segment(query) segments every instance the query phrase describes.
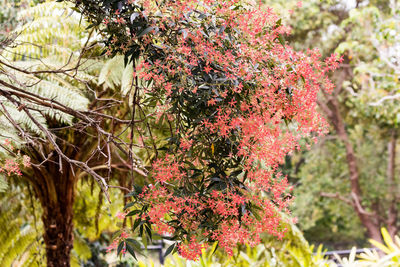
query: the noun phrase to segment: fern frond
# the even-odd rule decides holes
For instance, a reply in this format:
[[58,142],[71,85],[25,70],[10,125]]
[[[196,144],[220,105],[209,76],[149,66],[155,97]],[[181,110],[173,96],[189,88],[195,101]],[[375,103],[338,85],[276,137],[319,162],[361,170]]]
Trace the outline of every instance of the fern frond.
[[104,84],[105,89],[106,88],[113,88],[118,87],[121,83],[121,78],[123,71],[124,73],[124,68],[123,64],[120,63],[123,62],[123,56],[118,55],[107,61],[104,66],[101,70],[98,80],[98,84]]
[[132,88],[133,76],[133,66],[131,65],[127,65],[129,66],[126,66],[122,74],[121,81],[121,94],[123,95],[127,95],[131,89]]
[[[17,148],[22,144],[23,140],[19,137],[17,132],[13,126],[5,117],[0,115],[0,143],[3,144],[5,143],[6,139],[13,142],[14,146]],[[3,156],[8,154],[8,151],[6,150],[1,146],[0,147],[0,155]]]
[[[106,62],[101,70],[98,80],[98,84],[103,84],[104,88],[118,89],[123,96],[127,95],[131,91],[132,87],[133,79],[133,71],[134,73],[133,66],[130,64],[124,67],[124,56],[117,55],[111,59]],[[141,87],[145,85],[145,82],[140,79],[137,81],[139,82],[138,86]]]
[[71,9],[71,4],[65,2],[61,3],[57,2],[46,2],[20,12],[18,15],[18,21],[27,21],[21,26],[16,28],[15,32],[18,36],[15,42],[15,46],[6,50],[3,54],[6,58],[12,58],[15,60],[19,60],[25,57],[38,58],[42,58],[51,55],[56,55],[63,56],[66,60],[71,53],[80,49],[83,39],[87,38],[88,34],[85,30],[87,23],[82,19],[79,14]]
[[[70,12],[73,10],[68,10],[66,9],[71,7],[73,6],[69,3],[63,2],[64,3],[49,1],[45,1],[47,2],[37,5],[33,6],[24,10],[22,10],[18,13],[17,18],[19,21],[23,20],[27,18],[35,19],[36,18],[47,17],[56,16],[60,16],[66,12],[68,12],[64,14],[69,15],[68,11]],[[75,13],[78,18],[77,18],[79,21],[79,14]],[[59,9],[58,13],[54,11]]]
[[27,225],[19,231],[19,232],[15,237],[11,245],[6,252],[1,263],[1,266],[12,266],[13,263],[20,260],[25,251],[29,250],[30,246],[32,246],[36,241],[36,232],[28,225]]
[[28,263],[33,266],[35,261],[38,265],[40,261],[38,257],[39,253],[39,250],[43,249],[37,241],[37,232],[29,225],[23,225],[21,218],[20,209],[18,206],[14,205],[12,199],[2,197],[0,200],[0,229],[1,227],[0,236],[1,240],[0,245],[0,266],[28,266]]
[[4,175],[0,174],[0,193],[5,192],[8,188],[8,183],[5,179]]
[[[6,108],[9,115],[15,122],[24,128],[38,135],[42,135],[42,131],[41,130],[35,122],[23,111],[18,110],[14,105],[3,98],[0,98],[0,102],[3,102],[3,104]],[[31,110],[30,112],[32,116],[38,123],[44,127],[47,127],[46,120],[44,116],[39,112],[34,110]],[[0,110],[0,114],[2,114],[1,112]]]

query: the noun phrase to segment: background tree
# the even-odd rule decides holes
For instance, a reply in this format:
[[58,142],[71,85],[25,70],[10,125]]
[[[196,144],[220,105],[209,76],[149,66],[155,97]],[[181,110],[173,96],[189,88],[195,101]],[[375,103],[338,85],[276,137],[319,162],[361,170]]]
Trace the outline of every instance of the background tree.
[[[290,17],[293,30],[290,40],[295,47],[308,47],[313,43],[317,43],[322,52],[328,54],[335,51],[345,56],[340,69],[331,77],[336,85],[333,95],[322,95],[318,102],[332,126],[332,133],[327,137],[309,153],[292,158],[293,169],[291,175],[294,182],[300,184],[297,191],[296,210],[300,223],[306,231],[306,237],[312,240],[324,241],[328,238],[336,243],[340,240],[350,242],[366,240],[358,229],[361,224],[370,237],[381,241],[380,226],[386,226],[392,229],[389,233],[393,236],[397,229],[398,220],[397,216],[398,202],[392,196],[397,191],[396,172],[395,137],[397,128],[395,103],[397,83],[395,71],[397,42],[393,34],[397,31],[396,25],[398,5],[397,1],[356,1],[352,3],[344,1],[304,1],[301,9],[292,8],[296,14]],[[315,177],[322,178],[315,181]]]

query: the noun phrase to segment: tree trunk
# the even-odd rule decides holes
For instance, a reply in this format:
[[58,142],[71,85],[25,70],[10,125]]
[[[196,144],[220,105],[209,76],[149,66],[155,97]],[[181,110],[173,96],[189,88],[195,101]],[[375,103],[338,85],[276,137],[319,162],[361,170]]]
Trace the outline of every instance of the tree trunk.
[[349,173],[349,178],[352,206],[364,227],[366,228],[369,237],[379,242],[382,242],[382,237],[380,231],[380,221],[378,215],[378,211],[370,212],[366,211],[365,207],[362,203],[363,192],[362,192],[360,184],[360,176],[357,159],[356,155],[346,129],[344,119],[340,111],[340,106],[338,96],[342,88],[343,81],[352,74],[345,71],[339,72],[336,81],[336,87],[334,92],[330,95],[324,93],[325,99],[321,101],[321,99],[317,101],[320,107],[326,115],[334,128],[339,138],[344,144],[346,152],[346,156]]
[[339,104],[337,98],[331,98],[329,103],[331,108],[331,115],[330,119],[340,139],[341,139],[345,146],[347,163],[349,171],[350,177],[350,183],[351,195],[353,203],[353,207],[359,218],[361,222],[367,230],[369,237],[379,242],[382,242],[382,238],[380,232],[380,223],[377,217],[376,211],[372,213],[367,212],[361,202],[362,198],[362,191],[360,185],[360,176],[358,168],[357,159],[352,145],[349,139],[348,134],[345,128],[344,122],[339,110]]
[[73,230],[73,207],[75,195],[74,193],[76,180],[75,175],[71,170],[69,164],[63,162],[61,171],[58,164],[48,162],[39,168],[34,168],[35,190],[37,195],[40,200],[43,210],[42,220],[44,227],[44,240],[46,248],[47,267],[70,267],[70,253],[73,247],[73,241],[74,237]]
[[70,255],[73,245],[73,225],[72,220],[73,216],[72,211],[72,203],[60,203],[59,205],[53,206],[47,205],[44,209],[42,218],[45,230],[44,235],[44,239],[46,246],[47,267],[66,267],[70,266]]

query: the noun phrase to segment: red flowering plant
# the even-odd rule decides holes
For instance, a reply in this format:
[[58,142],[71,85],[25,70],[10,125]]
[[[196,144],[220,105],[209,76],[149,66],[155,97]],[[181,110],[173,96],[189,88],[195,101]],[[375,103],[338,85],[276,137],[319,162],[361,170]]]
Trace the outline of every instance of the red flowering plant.
[[[316,110],[316,96],[322,86],[328,93],[332,87],[326,73],[338,66],[335,54],[327,62],[322,62],[318,50],[296,52],[284,42],[284,38],[290,31],[270,9],[262,10],[256,5],[244,1],[182,0],[111,2],[109,0],[101,3],[103,13],[91,19],[102,25],[108,54],[124,53],[127,63],[134,64],[133,109],[141,109],[140,104],[153,103],[159,114],[158,123],[169,127],[168,144],[156,148],[158,157],[152,161],[150,184],[142,187],[138,186],[127,196],[134,200],[126,207],[132,209],[126,216],[135,216],[134,231],[138,229],[141,234],[154,231],[176,241],[166,252],[177,250],[183,257],[196,260],[201,253],[202,248],[215,241],[230,254],[237,244],[257,245],[260,241],[260,233],[266,232],[281,238],[286,231],[280,213],[287,212],[291,197],[289,183],[277,170],[287,154],[299,148],[299,139],[319,136],[326,131],[326,122]],[[120,238],[118,253],[123,249],[133,250],[134,243]],[[85,12],[90,15],[90,6],[97,2],[84,0]]]
[[[31,167],[30,157],[26,155],[21,155],[20,151],[15,152],[16,148],[7,137],[0,145],[0,153],[9,155],[8,157],[4,157],[0,162],[0,178],[16,176],[22,176],[22,169]],[[4,188],[0,188],[0,192]],[[3,183],[7,183],[4,180]]]

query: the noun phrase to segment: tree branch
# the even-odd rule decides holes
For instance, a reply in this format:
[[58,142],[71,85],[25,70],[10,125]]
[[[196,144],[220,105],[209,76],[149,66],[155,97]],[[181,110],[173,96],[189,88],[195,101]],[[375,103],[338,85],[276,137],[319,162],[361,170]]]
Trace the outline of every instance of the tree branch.
[[353,202],[349,199],[342,196],[337,192],[335,193],[322,192],[321,191],[320,196],[325,197],[338,199],[342,201],[351,206],[353,206]]

